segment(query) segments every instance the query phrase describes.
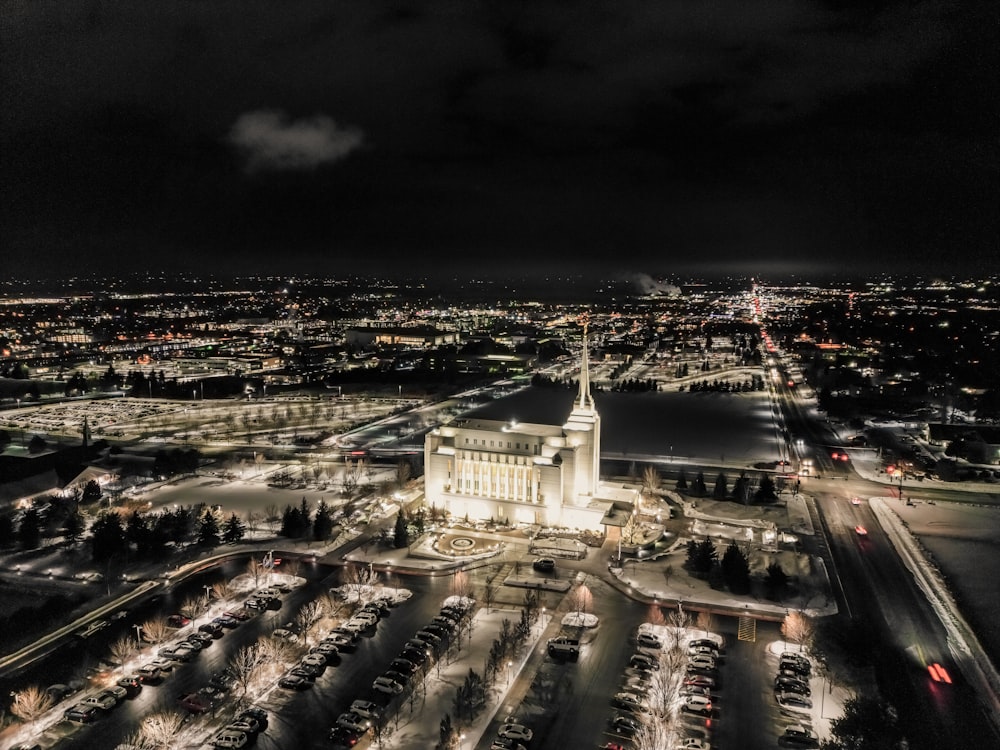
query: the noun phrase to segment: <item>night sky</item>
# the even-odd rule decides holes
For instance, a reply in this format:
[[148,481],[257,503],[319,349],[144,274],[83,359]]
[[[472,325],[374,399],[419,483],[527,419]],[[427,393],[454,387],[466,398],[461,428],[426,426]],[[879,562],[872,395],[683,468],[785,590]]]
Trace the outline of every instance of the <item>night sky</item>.
[[50,277],[58,274],[194,270],[226,274],[387,272],[399,275],[597,273],[601,274],[838,271],[996,272],[1000,264],[1000,161],[998,157],[1000,13],[996,1],[912,2],[779,0],[619,0],[267,2],[204,0],[185,2],[0,0],[0,233],[0,268],[8,277]]

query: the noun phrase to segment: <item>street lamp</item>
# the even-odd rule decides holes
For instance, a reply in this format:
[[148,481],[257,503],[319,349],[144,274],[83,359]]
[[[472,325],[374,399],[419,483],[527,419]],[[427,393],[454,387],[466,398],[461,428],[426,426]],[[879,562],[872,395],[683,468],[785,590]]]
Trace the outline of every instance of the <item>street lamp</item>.
[[142,629],[140,625],[136,624],[132,625],[136,632],[137,650],[141,650],[141,646],[142,642],[141,635]]
[[507,663],[507,683],[508,687],[510,685],[511,673],[512,661],[509,660]]
[[211,586],[206,584],[207,585],[203,585],[203,590],[204,588],[206,594],[205,603],[205,610],[207,614],[209,608],[209,604],[211,597]]

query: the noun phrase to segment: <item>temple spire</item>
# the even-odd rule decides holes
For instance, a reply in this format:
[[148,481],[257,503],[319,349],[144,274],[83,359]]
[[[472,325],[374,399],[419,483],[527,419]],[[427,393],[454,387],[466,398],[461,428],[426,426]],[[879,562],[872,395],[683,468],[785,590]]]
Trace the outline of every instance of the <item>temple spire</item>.
[[593,408],[593,401],[590,393],[589,372],[588,329],[588,325],[585,320],[583,327],[583,340],[581,368],[579,382],[579,399],[578,408],[583,409]]

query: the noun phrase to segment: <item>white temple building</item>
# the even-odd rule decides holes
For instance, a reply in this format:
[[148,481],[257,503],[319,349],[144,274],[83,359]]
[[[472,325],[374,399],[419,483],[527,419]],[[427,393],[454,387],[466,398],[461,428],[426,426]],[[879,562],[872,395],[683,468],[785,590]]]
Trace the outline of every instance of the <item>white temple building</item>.
[[469,418],[435,428],[425,438],[425,503],[445,508],[454,516],[470,519],[599,530],[621,526],[637,499],[636,489],[603,484],[599,481],[601,421],[590,392],[587,333],[584,327],[579,391],[569,418],[561,425]]

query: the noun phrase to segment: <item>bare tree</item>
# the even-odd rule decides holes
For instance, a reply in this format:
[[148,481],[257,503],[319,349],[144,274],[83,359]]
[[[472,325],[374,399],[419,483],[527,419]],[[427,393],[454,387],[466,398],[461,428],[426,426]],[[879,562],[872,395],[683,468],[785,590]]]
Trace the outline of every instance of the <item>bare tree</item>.
[[164,642],[173,633],[163,618],[155,618],[143,622],[140,627],[145,641],[155,646]]
[[126,636],[123,636],[110,644],[109,648],[112,660],[124,670],[124,665],[137,650],[137,645],[133,639]]
[[790,611],[786,616],[781,626],[781,632],[786,640],[798,645],[801,650],[810,650],[815,636],[815,628],[811,619],[799,611]]
[[304,643],[308,646],[310,633],[324,616],[324,611],[321,603],[315,600],[304,604],[299,611],[295,619],[296,625],[300,628]]
[[140,726],[139,734],[146,746],[158,750],[168,750],[173,747],[177,735],[184,723],[185,717],[178,713],[169,711],[160,711],[143,718]]
[[483,600],[488,614],[491,610],[492,605],[495,600],[497,591],[497,586],[489,579],[484,586],[483,593]]
[[345,598],[350,602],[358,602],[362,600],[366,592],[370,591],[378,580],[378,573],[369,565],[352,564],[344,567],[341,574],[341,580],[345,589]]
[[682,605],[679,602],[677,609],[671,611],[667,618],[670,625],[679,629],[684,629],[688,627],[692,618],[690,611],[684,609]]
[[571,594],[569,603],[571,608],[575,610],[578,614],[586,613],[588,608],[592,607],[593,597],[589,588],[585,585],[581,584]]
[[403,490],[411,477],[412,470],[410,463],[404,459],[401,459],[397,464],[395,482],[398,490]]
[[661,626],[666,624],[666,620],[663,614],[662,608],[657,604],[651,604],[647,609],[646,622],[655,626]]
[[282,517],[276,504],[268,504],[264,510],[264,519],[272,533],[274,533],[281,523]]
[[338,619],[346,607],[344,600],[336,598],[328,592],[319,596],[315,601],[321,607],[322,613],[322,618]]
[[264,519],[261,513],[253,511],[248,511],[245,516],[245,524],[247,531],[251,534],[256,534],[259,530]]
[[644,468],[642,478],[643,488],[643,492],[650,497],[657,497],[661,484],[661,477],[655,466],[649,465]]
[[641,725],[633,739],[637,750],[659,750],[670,746],[671,735],[673,735],[673,722],[654,720],[648,717],[641,721]]
[[245,572],[253,581],[254,587],[255,589],[259,587],[261,578],[265,575],[266,571],[261,561],[252,555],[246,566]]
[[207,609],[205,597],[201,596],[188,596],[182,603],[178,611],[186,617],[194,619]]
[[239,701],[245,701],[259,674],[265,662],[261,648],[256,643],[240,649],[229,662],[229,667],[240,690]]
[[31,725],[54,705],[52,698],[45,690],[37,686],[33,686],[12,693],[13,700],[11,707],[11,713],[25,723]]
[[705,610],[698,613],[697,620],[697,627],[702,630],[708,632],[713,632],[716,626],[715,617],[710,611]]
[[298,577],[300,573],[301,567],[300,561],[296,558],[292,558],[282,562],[282,573],[289,576]]
[[211,598],[218,600],[223,600],[228,598],[233,594],[232,589],[228,581],[223,580],[215,583],[211,586],[210,593]]
[[472,598],[473,588],[468,576],[463,570],[457,570],[453,578],[451,592],[455,596],[465,599]]
[[298,650],[296,646],[288,641],[271,637],[265,637],[258,641],[258,645],[265,665],[278,668],[279,670],[283,669],[286,664],[294,659]]

